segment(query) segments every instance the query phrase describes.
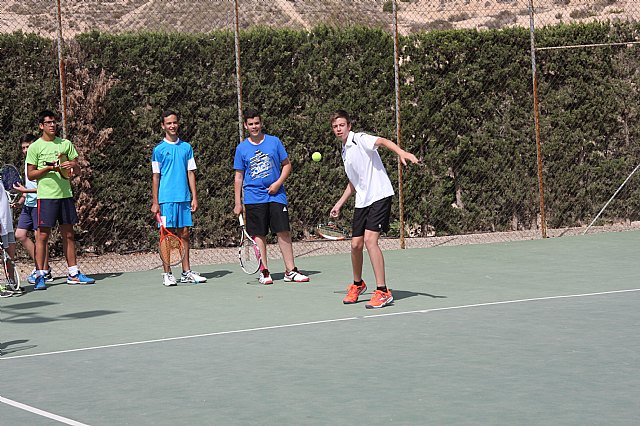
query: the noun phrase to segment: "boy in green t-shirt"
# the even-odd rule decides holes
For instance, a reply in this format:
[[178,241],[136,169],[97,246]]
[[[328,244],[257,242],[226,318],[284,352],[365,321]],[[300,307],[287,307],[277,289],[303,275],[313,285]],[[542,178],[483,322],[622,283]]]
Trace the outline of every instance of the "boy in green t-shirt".
[[76,251],[73,226],[78,220],[70,182],[65,176],[71,177],[79,173],[78,154],[72,143],[68,140],[57,137],[57,115],[49,110],[43,110],[38,117],[38,124],[42,132],[42,136],[29,146],[26,159],[28,178],[32,180],[37,180],[38,214],[38,232],[36,236],[36,277],[34,290],[46,290],[45,275],[48,271],[44,270],[46,249],[52,228],[58,223],[64,250],[68,268],[67,284],[94,284],[95,280],[81,273],[77,265]]

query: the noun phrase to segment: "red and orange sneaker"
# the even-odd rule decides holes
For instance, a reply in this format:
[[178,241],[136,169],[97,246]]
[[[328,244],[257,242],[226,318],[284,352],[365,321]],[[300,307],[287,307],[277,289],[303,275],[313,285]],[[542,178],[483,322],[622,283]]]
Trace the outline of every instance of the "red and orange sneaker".
[[366,284],[362,280],[361,285],[351,284],[348,289],[348,294],[343,300],[343,304],[352,304],[357,302],[359,296],[367,290]]
[[388,305],[393,302],[393,298],[392,294],[390,290],[384,291],[378,289],[374,293],[371,299],[365,306],[367,309],[380,308]]

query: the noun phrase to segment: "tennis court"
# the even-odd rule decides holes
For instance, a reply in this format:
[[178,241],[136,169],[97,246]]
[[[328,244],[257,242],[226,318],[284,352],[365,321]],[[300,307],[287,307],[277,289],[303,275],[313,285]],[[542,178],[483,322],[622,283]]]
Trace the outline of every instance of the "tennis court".
[[[206,284],[163,288],[158,271],[100,275],[96,286],[75,287],[54,283],[47,291],[1,300],[0,424],[48,425],[52,424],[131,425],[341,424],[636,424],[640,414],[639,264],[637,260],[640,232],[621,232],[517,242],[386,251],[387,272],[396,303],[381,310],[365,310],[363,301],[352,306],[340,303],[350,276],[350,257],[346,254],[298,258],[298,267],[311,275],[310,284],[283,283],[281,274],[275,274],[273,286],[260,286],[234,263],[198,268],[209,280]],[[365,258],[365,279],[374,285],[372,274]],[[271,261],[273,271],[282,263]]]

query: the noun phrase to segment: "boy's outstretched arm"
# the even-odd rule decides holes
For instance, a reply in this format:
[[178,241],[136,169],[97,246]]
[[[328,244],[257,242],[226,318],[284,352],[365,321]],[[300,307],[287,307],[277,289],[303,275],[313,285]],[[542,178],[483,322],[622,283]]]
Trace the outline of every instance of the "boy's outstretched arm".
[[401,148],[396,144],[388,139],[382,138],[378,138],[375,143],[376,146],[383,146],[390,150],[398,155],[402,164],[406,166],[408,161],[415,163],[420,163],[416,156],[406,151]]

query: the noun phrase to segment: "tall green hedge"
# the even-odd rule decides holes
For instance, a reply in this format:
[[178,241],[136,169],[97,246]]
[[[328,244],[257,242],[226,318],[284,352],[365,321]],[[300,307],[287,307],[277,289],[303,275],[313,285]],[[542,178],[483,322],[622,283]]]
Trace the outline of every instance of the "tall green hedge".
[[[83,155],[87,180],[74,182],[79,198],[82,244],[98,251],[149,249],[155,240],[150,230],[150,151],[162,136],[157,116],[168,106],[182,112],[183,137],[195,145],[201,212],[192,236],[196,247],[224,246],[234,242],[232,158],[238,137],[233,33],[223,31],[200,35],[143,33],[116,35],[89,32],[69,41],[65,50],[70,109],[70,136]],[[517,28],[491,31],[451,30],[416,34],[401,38],[402,145],[424,160],[404,174],[406,222],[442,234],[534,228],[539,207],[528,30]],[[291,157],[295,173],[287,184],[296,239],[330,209],[346,185],[338,145],[326,120],[331,111],[339,107],[353,112],[356,129],[395,139],[395,111],[392,36],[381,30],[357,27],[338,29],[319,26],[310,32],[258,28],[241,33],[243,104],[263,110],[267,132],[281,136]],[[550,226],[570,226],[589,220],[637,162],[639,57],[636,48],[603,48],[594,50],[548,51],[538,52],[545,183]],[[49,40],[19,33],[0,36],[3,65],[0,76],[7,83],[0,88],[1,155],[12,162],[18,162],[17,139],[26,129],[34,129],[33,118],[39,109],[58,105],[59,91],[54,47]],[[536,32],[539,46],[632,39],[640,28],[636,24],[595,24],[549,27]],[[610,217],[637,219],[639,191],[628,190],[609,208]],[[393,182],[398,178],[394,159],[389,153],[382,153]],[[323,151],[324,159],[319,164],[308,161],[312,151]]]

